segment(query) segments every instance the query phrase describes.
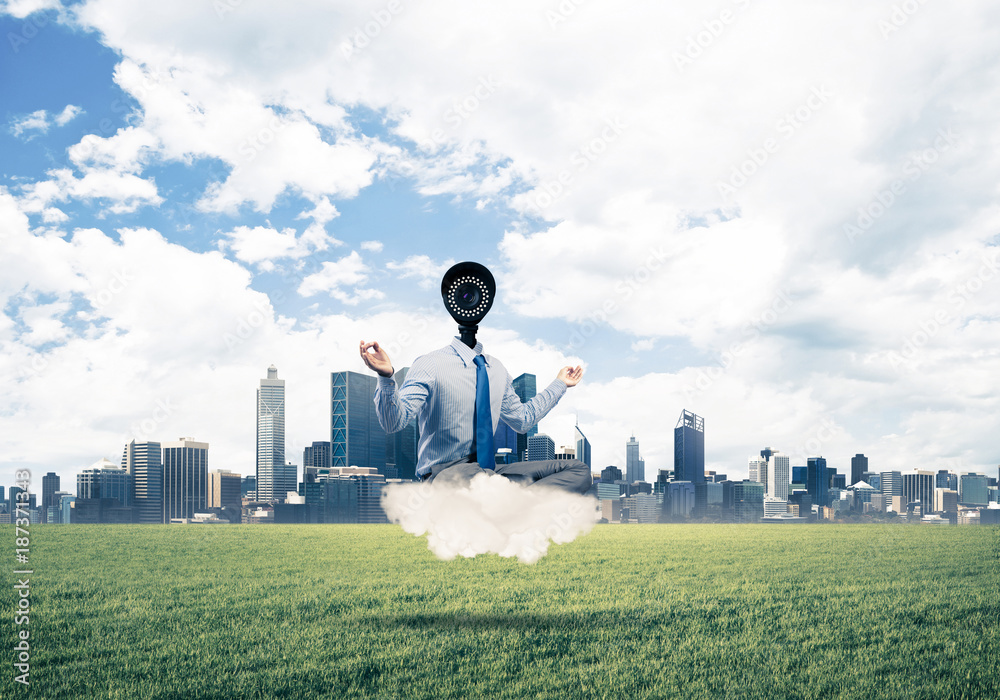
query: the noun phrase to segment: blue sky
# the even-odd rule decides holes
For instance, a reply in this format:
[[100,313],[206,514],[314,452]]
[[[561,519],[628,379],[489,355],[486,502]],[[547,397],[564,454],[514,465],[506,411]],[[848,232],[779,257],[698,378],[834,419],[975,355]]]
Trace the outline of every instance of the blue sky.
[[3,275],[2,374],[8,400],[0,484],[21,466],[60,473],[69,489],[78,470],[104,457],[117,461],[126,440],[192,437],[211,443],[211,466],[253,474],[254,389],[272,362],[288,382],[288,458],[298,464],[302,446],[326,437],[328,372],[364,369],[354,350],[362,337],[392,346],[399,365],[447,342],[453,330],[436,293],[442,271],[454,260],[478,260],[495,271],[501,294],[479,337],[514,373],[534,372],[541,388],[566,364],[584,363],[586,377],[539,426],[560,445],[570,442],[576,416],[594,443],[595,467],[622,462],[629,434],[639,437],[649,474],[672,465],[672,427],[685,407],[705,416],[707,467],[743,476],[747,457],[768,444],[803,464],[814,453],[846,472],[851,455],[864,451],[878,468],[996,470],[1000,323],[997,175],[997,10],[986,2],[963,3],[961,9],[922,4],[901,16],[891,3],[841,3],[835,8],[809,8],[787,2],[649,3],[624,11],[612,4],[511,3],[497,9],[442,2],[390,12],[386,3],[198,3],[139,8],[123,0],[16,0],[2,5],[0,225],[9,260]]

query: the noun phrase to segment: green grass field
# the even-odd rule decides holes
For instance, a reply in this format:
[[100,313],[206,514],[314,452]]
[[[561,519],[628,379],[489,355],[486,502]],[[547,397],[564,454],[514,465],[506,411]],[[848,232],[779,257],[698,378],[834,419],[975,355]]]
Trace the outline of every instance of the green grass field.
[[[4,698],[663,698],[1000,698],[1000,529],[991,527],[728,525],[599,526],[578,542],[554,547],[537,565],[525,565],[493,555],[439,562],[424,541],[391,526],[337,525],[297,526],[106,526],[35,526],[32,531],[31,687],[16,685],[12,665],[6,664],[0,694]],[[6,626],[7,659],[14,658],[13,615]],[[12,555],[13,526],[1,526]],[[13,611],[12,585],[6,585],[6,610]]]

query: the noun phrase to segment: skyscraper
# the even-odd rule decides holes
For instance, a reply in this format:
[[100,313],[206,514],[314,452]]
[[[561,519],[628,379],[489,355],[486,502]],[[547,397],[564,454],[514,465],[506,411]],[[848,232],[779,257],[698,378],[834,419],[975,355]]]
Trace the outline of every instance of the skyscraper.
[[639,481],[644,481],[644,465],[640,465],[639,443],[633,434],[626,444],[626,482],[631,483]]
[[164,522],[169,523],[172,518],[192,518],[195,512],[203,511],[207,505],[208,477],[208,443],[194,441],[193,438],[181,438],[175,442],[163,443],[164,505]]
[[705,483],[704,434],[704,418],[684,409],[675,427],[674,438],[674,478],[678,481],[690,481],[696,484]]
[[902,473],[902,494],[905,504],[919,502],[921,506],[921,512],[925,515],[933,510],[934,504],[935,474],[930,471],[917,470],[913,472]]
[[297,493],[297,479],[298,467],[293,463],[287,463],[274,469],[274,500],[284,502],[289,492]]
[[[522,403],[530,401],[536,394],[536,379],[535,375],[529,373],[525,373],[512,380],[513,388]],[[528,445],[528,439],[538,433],[537,425],[532,427],[524,434],[517,434],[517,453],[519,461],[528,459],[527,455]]]
[[131,478],[125,470],[116,466],[108,460],[102,459],[77,475],[77,497],[81,499],[103,499],[112,498],[117,499],[120,505],[126,507],[132,506],[131,493],[132,489]]
[[348,371],[331,372],[331,467],[355,466],[363,468],[385,469],[387,450],[386,445],[387,437],[379,422],[375,411],[374,396],[377,385],[377,376]]
[[936,475],[936,488],[948,489],[957,491],[958,487],[958,480],[955,474],[946,469],[940,469]]
[[674,481],[667,483],[662,506],[663,514],[669,517],[687,517],[691,515],[695,507],[695,485],[686,481]]
[[503,449],[511,451],[507,458],[509,462],[521,461],[521,456],[518,450],[518,442],[520,435],[501,420],[497,424],[497,429],[494,435],[494,447],[497,452]]
[[229,470],[211,470],[208,474],[208,480],[207,507],[212,508],[223,508],[230,507],[238,509],[241,507],[241,475],[234,473]]
[[902,483],[901,472],[897,471],[885,471],[880,473],[880,486],[881,494],[886,497],[898,496],[902,496]]
[[851,460],[851,476],[850,485],[853,485],[864,480],[864,473],[868,471],[868,459],[864,454],[860,453],[854,456]]
[[792,466],[792,483],[801,485],[804,489],[807,479],[807,466]]
[[384,523],[388,520],[381,506],[381,497],[385,484],[385,477],[371,468],[344,468],[334,467],[326,479],[321,482],[324,487],[322,497],[324,508],[324,521],[328,523]]
[[828,499],[829,477],[827,465],[825,458],[821,457],[808,457],[807,462],[806,489],[811,498],[813,503],[821,507],[829,506]]
[[[43,494],[41,507],[45,513],[50,506],[57,505],[54,500],[54,494],[59,491],[60,481],[60,477],[54,472],[48,472],[42,479]],[[0,493],[0,500],[2,500],[2,493]]]
[[575,427],[576,445],[576,458],[581,461],[587,464],[588,468],[592,468],[591,448],[591,444],[580,428],[578,422]]
[[767,471],[767,480],[766,495],[770,497],[787,501],[789,492],[790,476],[790,457],[779,452],[773,452],[768,460]]
[[764,513],[764,485],[759,482],[748,480],[733,482],[723,482],[723,510],[728,511],[736,523],[746,523],[759,522]]
[[527,461],[541,461],[554,459],[555,453],[555,445],[553,440],[548,435],[539,433],[528,438]]
[[[276,481],[276,471],[283,470],[285,463],[285,381],[277,378],[277,369],[272,364],[267,371],[267,378],[261,379],[257,395],[257,459],[256,464],[257,500],[268,501],[279,497],[283,499],[285,494],[278,492]],[[175,517],[191,517],[189,516],[171,516]]]
[[988,478],[984,475],[973,473],[964,473],[959,476],[959,503],[963,505],[972,506],[987,506],[989,502],[989,497]]
[[329,441],[314,441],[311,446],[305,446],[303,453],[303,482],[314,484],[321,470],[329,470],[331,459],[331,446]]
[[601,471],[601,481],[607,483],[612,483],[621,480],[623,476],[621,471],[617,466],[610,465]]
[[748,457],[748,480],[760,483],[766,483],[767,479],[767,462],[766,458],[755,455]]
[[163,523],[163,469],[160,442],[137,442],[133,440],[124,447],[121,465],[132,478],[134,506],[137,510],[137,523]]

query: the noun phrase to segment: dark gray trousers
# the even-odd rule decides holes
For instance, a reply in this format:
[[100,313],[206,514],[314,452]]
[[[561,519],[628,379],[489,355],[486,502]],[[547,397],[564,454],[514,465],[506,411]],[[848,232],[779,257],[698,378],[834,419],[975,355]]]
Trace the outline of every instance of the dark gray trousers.
[[[589,467],[581,460],[561,460],[530,461],[501,465],[497,465],[495,473],[511,480],[532,486],[550,486],[581,494],[585,493],[591,486],[593,481]],[[490,472],[481,468],[478,463],[459,460],[448,463],[443,463],[431,466],[431,474],[426,481],[441,480],[442,483],[454,481],[468,481],[478,474]]]

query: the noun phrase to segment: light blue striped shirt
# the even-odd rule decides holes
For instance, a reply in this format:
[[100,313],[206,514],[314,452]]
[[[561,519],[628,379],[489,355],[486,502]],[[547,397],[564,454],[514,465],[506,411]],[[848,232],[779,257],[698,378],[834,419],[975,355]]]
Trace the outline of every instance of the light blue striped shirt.
[[432,465],[466,459],[472,452],[476,387],[476,367],[473,361],[476,354],[484,354],[489,379],[491,412],[494,434],[500,419],[518,433],[525,433],[548,413],[565,393],[567,386],[559,377],[528,402],[522,402],[515,392],[511,377],[499,360],[483,353],[481,341],[472,350],[456,336],[450,345],[418,357],[411,366],[401,387],[397,388],[394,378],[379,376],[374,399],[377,417],[386,434],[400,431],[416,414],[419,430],[418,456],[416,472],[419,476],[429,472]]

